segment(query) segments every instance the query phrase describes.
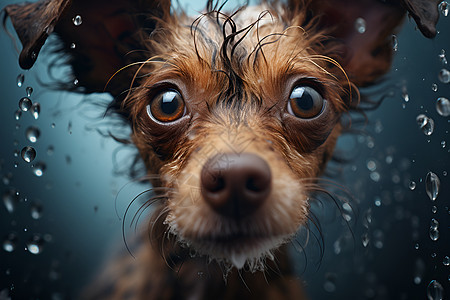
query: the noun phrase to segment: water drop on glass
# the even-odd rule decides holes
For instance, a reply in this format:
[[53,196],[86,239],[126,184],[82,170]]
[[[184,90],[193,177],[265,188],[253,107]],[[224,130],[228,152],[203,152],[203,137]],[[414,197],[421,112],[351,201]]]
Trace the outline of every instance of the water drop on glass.
[[41,162],[39,162],[32,166],[32,168],[33,174],[38,177],[41,177],[44,173],[46,169],[46,167],[45,163]]
[[436,109],[440,116],[446,117],[450,116],[450,102],[447,98],[443,97],[441,97],[437,99],[436,104]]
[[416,186],[416,183],[414,181],[410,181],[409,185],[409,189],[411,190],[415,190]]
[[418,250],[420,246],[419,243],[416,243],[414,247],[417,251]]
[[30,110],[31,113],[35,120],[36,118],[36,121],[39,117],[40,111],[40,104],[38,102],[34,102]]
[[450,264],[450,257],[449,256],[445,256],[443,259],[443,263],[445,266],[449,266]]
[[30,240],[27,244],[27,248],[30,253],[37,255],[41,253],[43,249],[43,239],[38,235],[33,235]]
[[439,225],[439,222],[435,219],[433,218],[430,223],[430,228],[434,229],[438,229]]
[[432,91],[437,92],[438,88],[437,84],[433,83],[431,87]]
[[27,97],[31,97],[31,96],[33,92],[33,88],[31,87],[27,87],[26,89]]
[[404,101],[405,102],[409,102],[410,98],[409,99],[409,95],[405,86],[402,89],[402,97]]
[[362,18],[357,18],[354,25],[357,32],[361,34],[365,33],[366,29],[366,21]]
[[323,287],[326,292],[331,293],[335,292],[336,288],[336,275],[333,273],[327,273],[325,276],[325,281]]
[[370,240],[368,234],[369,233],[364,233],[361,238],[363,246],[366,247],[368,246]]
[[71,43],[70,47],[71,49],[75,49],[76,48],[76,44],[75,43]]
[[441,70],[438,75],[438,79],[443,83],[449,83],[450,81],[450,71],[449,71],[446,69],[441,69]]
[[19,100],[19,108],[23,111],[27,111],[31,108],[32,104],[32,102],[28,97],[24,97]]
[[31,126],[26,129],[25,135],[28,141],[33,142],[31,143],[36,143],[38,139],[40,136],[40,132],[39,128],[38,128],[34,126]]
[[431,210],[433,214],[436,214],[437,212],[437,207],[436,206],[432,206],[432,210]]
[[24,161],[28,163],[32,162],[35,158],[36,156],[36,152],[34,148],[29,146],[25,146],[21,151],[21,156]]
[[432,134],[434,130],[434,121],[430,118],[423,114],[419,114],[416,118],[416,121],[419,126],[420,127],[424,134],[428,136]]
[[42,205],[38,203],[33,203],[30,208],[31,217],[36,220],[40,219],[42,217],[43,211]]
[[78,86],[79,82],[79,80],[78,79],[74,79],[73,84],[75,85],[73,86]]
[[17,76],[16,83],[18,87],[22,87],[24,82],[25,78],[24,74],[20,74]]
[[76,26],[80,26],[82,23],[82,19],[80,15],[76,15],[72,20],[74,25]]
[[427,288],[427,294],[428,300],[442,300],[444,295],[443,296],[444,291],[442,286],[438,281],[434,280],[432,280],[429,284]]
[[2,196],[3,203],[5,207],[9,213],[13,213],[17,204],[19,201],[19,195],[17,191],[13,189],[5,190]]
[[448,16],[449,8],[449,3],[446,1],[442,1],[439,5],[438,7],[442,14],[446,17]]
[[430,227],[429,232],[430,239],[433,241],[437,241],[439,238],[439,230],[437,229],[433,229],[435,228]]
[[18,239],[16,235],[17,234],[11,233],[7,235],[7,236],[3,242],[3,250],[7,252],[13,252],[16,248],[17,243]]
[[430,200],[435,201],[439,193],[440,184],[440,180],[436,174],[432,172],[428,172],[426,178],[425,182],[426,188],[426,192],[430,199]]
[[20,109],[18,110],[14,113],[14,116],[15,120],[19,120],[22,114],[22,112]]
[[439,53],[439,58],[442,64],[445,65],[448,63],[446,56],[445,50],[443,49],[442,48],[440,55]]
[[56,127],[56,124],[54,123],[52,123],[51,126],[52,129]]
[[394,51],[398,51],[398,40],[396,35],[392,35],[392,47]]
[[440,143],[442,148],[445,148],[446,146],[446,141],[441,141],[441,143]]

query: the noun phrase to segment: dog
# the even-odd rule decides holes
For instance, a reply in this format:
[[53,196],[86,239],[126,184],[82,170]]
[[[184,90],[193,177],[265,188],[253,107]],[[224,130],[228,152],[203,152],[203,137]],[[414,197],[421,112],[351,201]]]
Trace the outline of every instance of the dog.
[[105,271],[81,298],[91,299],[306,299],[301,282],[294,274],[289,258],[287,246],[291,238],[308,221],[309,195],[320,189],[320,177],[332,155],[337,140],[343,129],[342,116],[358,107],[360,98],[358,88],[374,84],[389,70],[393,52],[391,40],[407,12],[413,17],[422,33],[429,38],[435,37],[438,14],[436,1],[428,0],[343,0],[327,1],[291,0],[287,2],[268,1],[255,6],[245,5],[231,13],[225,12],[219,4],[208,0],[205,11],[197,19],[172,9],[169,1],[147,0],[113,1],[41,0],[37,2],[11,5],[5,8],[5,19],[10,18],[23,46],[19,59],[20,66],[26,70],[33,66],[48,36],[53,33],[59,36],[61,52],[65,54],[77,83],[66,88],[81,93],[108,92],[114,97],[109,108],[118,113],[132,128],[131,139],[139,152],[156,195],[143,205],[156,207],[149,222],[150,243],[143,231],[135,260],[125,254],[109,263]]

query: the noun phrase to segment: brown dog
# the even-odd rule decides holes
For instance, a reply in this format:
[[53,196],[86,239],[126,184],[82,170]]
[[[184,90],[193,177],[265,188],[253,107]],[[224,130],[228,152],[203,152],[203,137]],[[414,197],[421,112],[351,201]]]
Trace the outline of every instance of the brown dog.
[[42,0],[35,3],[7,6],[6,10],[23,44],[19,62],[23,68],[31,68],[48,35],[55,31],[61,39],[61,51],[68,54],[68,61],[78,82],[77,90],[86,93],[106,91],[115,97],[111,105],[133,128],[131,139],[139,150],[156,194],[146,205],[159,205],[150,223],[152,247],[143,241],[135,261],[126,255],[111,263],[99,283],[93,285],[90,299],[303,299],[303,294],[290,266],[285,245],[308,218],[308,195],[320,188],[318,183],[341,131],[340,116],[358,105],[357,87],[372,84],[389,70],[392,53],[391,37],[408,10],[425,36],[433,38],[438,15],[436,1],[418,0],[378,1],[374,0],[290,1],[286,4],[270,1],[254,7],[244,6],[230,15],[209,0],[206,12],[196,19],[171,10],[169,1],[143,0],[120,1]]

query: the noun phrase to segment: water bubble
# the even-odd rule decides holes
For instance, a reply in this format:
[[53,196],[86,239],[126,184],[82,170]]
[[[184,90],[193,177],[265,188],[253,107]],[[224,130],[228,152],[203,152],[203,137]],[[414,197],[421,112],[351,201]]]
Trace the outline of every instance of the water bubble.
[[40,136],[40,132],[39,128],[38,128],[34,126],[29,126],[31,127],[28,127],[25,133],[25,135],[28,141],[33,142],[31,143],[36,143],[38,139]]
[[375,182],[379,182],[381,178],[381,177],[380,173],[375,171],[376,172],[371,172],[370,174],[370,178]]
[[34,148],[29,146],[25,146],[21,151],[21,156],[24,161],[28,163],[32,162],[35,158],[36,156],[36,152]]
[[431,87],[432,91],[437,92],[438,88],[437,84],[435,83],[433,83]]
[[41,218],[43,213],[43,209],[41,204],[37,203],[33,203],[30,208],[31,216],[33,219],[37,220]]
[[434,130],[434,121],[430,118],[423,114],[419,114],[416,118],[416,121],[419,126],[420,127],[424,134],[428,136],[432,134]]
[[15,207],[19,201],[19,192],[13,189],[5,190],[2,197],[3,203],[5,207],[9,213],[13,213],[15,209]]
[[442,64],[445,65],[448,63],[446,56],[445,50],[443,49],[442,48],[440,55],[439,53],[439,58]]
[[16,121],[17,119],[17,122],[20,118],[22,114],[22,112],[20,109],[18,110],[14,113],[14,117]]
[[435,280],[432,280],[429,284],[427,288],[427,294],[428,300],[442,300],[444,295],[443,296],[444,292],[442,285],[437,281]]
[[437,256],[435,252],[433,252],[432,254],[431,252],[431,257],[434,258]]
[[24,82],[25,78],[24,74],[20,74],[17,76],[16,83],[18,87],[22,87]]
[[436,104],[436,109],[439,114],[440,115],[444,117],[450,116],[450,102],[447,98],[443,97],[441,97],[437,99]]
[[438,7],[442,14],[446,17],[448,16],[449,8],[449,3],[446,1],[442,1],[439,5]]
[[414,181],[410,181],[409,185],[409,189],[411,190],[415,190],[416,186],[416,183]]
[[433,229],[435,228],[430,227],[429,232],[430,239],[433,241],[437,241],[439,238],[439,230],[437,229]]
[[439,225],[439,222],[435,219],[433,218],[430,223],[430,228],[434,229],[438,229]]
[[54,123],[53,124],[52,122],[51,127],[53,130],[56,126],[56,124]]
[[[13,176],[11,172],[7,172],[9,173],[3,175],[2,180],[3,184],[5,185],[9,185],[11,181],[13,178]],[[16,157],[16,153],[14,153],[15,155]],[[16,150],[15,150],[15,151],[19,152]],[[18,154],[17,155],[18,157]]]
[[73,84],[74,86],[78,86],[79,84],[79,80],[78,79],[74,79]]
[[377,166],[376,167],[376,162],[372,160],[368,160],[366,164],[367,167],[369,171],[375,171]]
[[82,19],[80,15],[76,15],[72,20],[73,24],[76,26],[80,26],[82,23]]
[[35,234],[36,235],[33,235],[27,244],[27,250],[31,253],[37,255],[41,253],[43,249],[43,240],[40,236]]
[[437,212],[437,207],[436,206],[432,206],[432,210],[431,210],[433,214],[436,214]]
[[440,184],[440,180],[436,174],[432,172],[428,172],[427,174],[425,183],[426,187],[426,192],[429,197],[432,201],[435,201],[439,193]]
[[12,233],[9,233],[3,242],[3,250],[7,252],[12,252],[15,250],[17,243],[18,239],[16,234]]
[[443,259],[443,263],[445,266],[449,266],[450,264],[450,257],[449,256],[445,256]]
[[416,243],[414,247],[417,251],[418,250],[420,246],[419,243]]
[[70,47],[71,49],[75,49],[76,48],[76,44],[75,43],[71,43]]
[[393,34],[392,37],[392,47],[394,51],[398,51],[398,41],[397,36]]
[[46,167],[45,163],[41,162],[35,163],[32,167],[33,174],[37,176],[37,177],[41,177],[44,173],[46,169]]
[[31,96],[33,92],[33,88],[31,87],[27,87],[26,90],[27,97],[31,97]]
[[27,111],[31,108],[32,104],[32,102],[28,97],[24,97],[19,100],[19,108],[23,111]]
[[366,29],[366,21],[362,18],[357,18],[354,25],[357,32],[361,34],[365,33]]
[[450,71],[449,71],[446,69],[441,69],[441,70],[438,75],[438,79],[443,83],[449,83],[450,81]]
[[375,247],[379,249],[383,248],[384,244],[384,235],[382,231],[380,230],[375,230],[373,234],[373,243]]
[[374,202],[375,206],[380,207],[382,203],[381,204],[381,199],[378,197],[376,197]]
[[333,293],[336,289],[336,275],[333,273],[327,273],[325,276],[325,281],[323,287],[326,292]]
[[39,118],[40,110],[40,104],[37,102],[35,102],[31,107],[30,111],[33,117],[37,120]]

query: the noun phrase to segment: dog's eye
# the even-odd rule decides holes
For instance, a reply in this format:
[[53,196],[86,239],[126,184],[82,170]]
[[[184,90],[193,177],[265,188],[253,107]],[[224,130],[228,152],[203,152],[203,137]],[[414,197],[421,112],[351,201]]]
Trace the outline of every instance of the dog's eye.
[[291,93],[288,101],[287,108],[288,112],[296,117],[303,118],[307,119],[312,118],[320,114],[322,110],[324,103],[324,99],[317,91],[310,87],[304,86],[296,86]]
[[183,99],[179,92],[172,90],[166,90],[156,95],[151,102],[147,107],[147,111],[149,115],[158,121],[163,122],[172,122],[180,118],[184,115],[185,111],[185,104]]

